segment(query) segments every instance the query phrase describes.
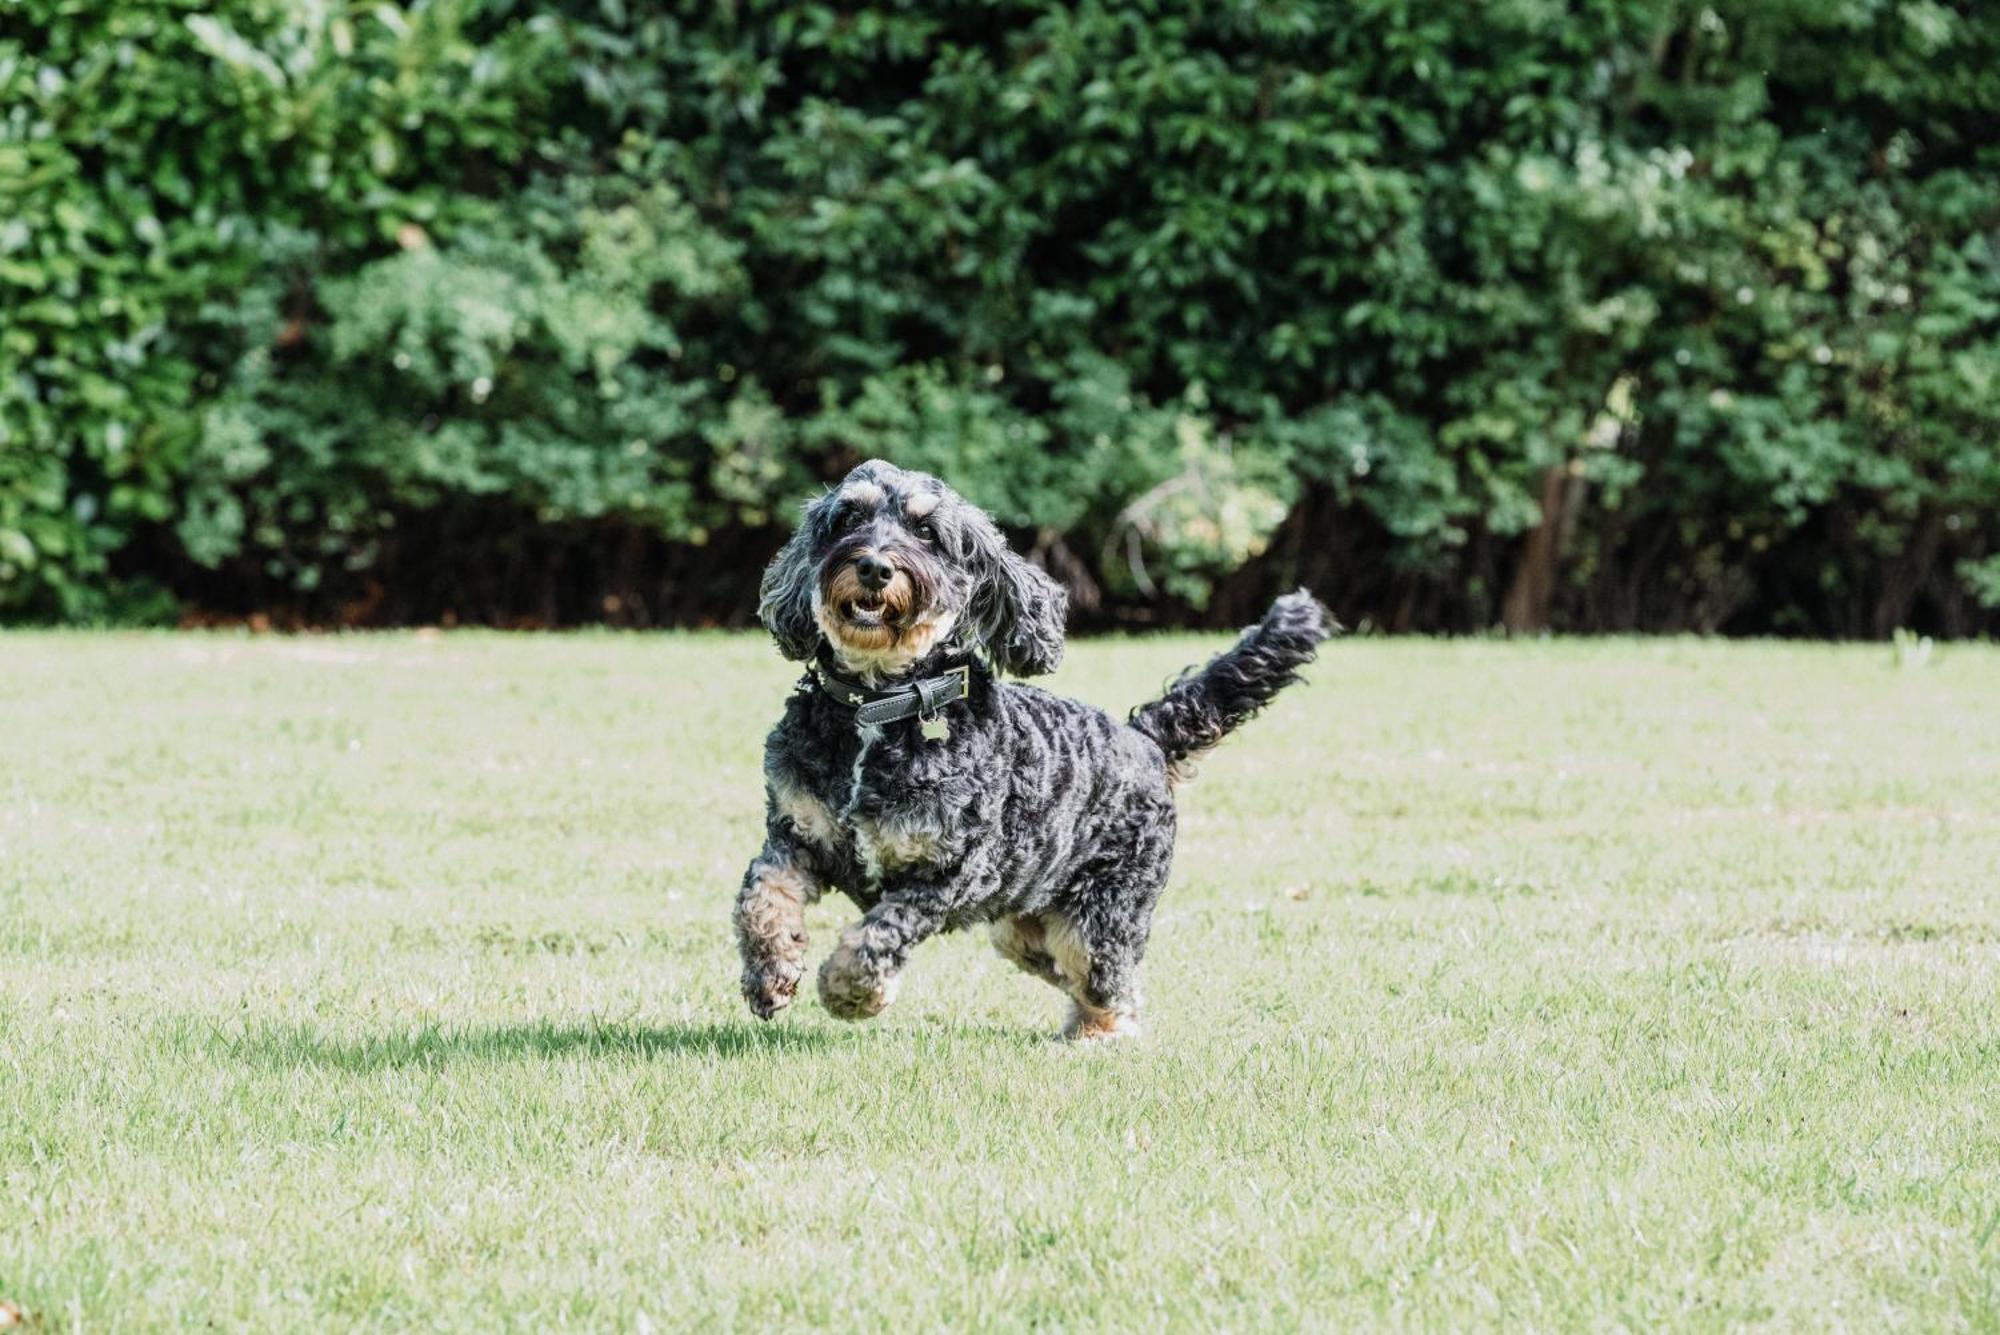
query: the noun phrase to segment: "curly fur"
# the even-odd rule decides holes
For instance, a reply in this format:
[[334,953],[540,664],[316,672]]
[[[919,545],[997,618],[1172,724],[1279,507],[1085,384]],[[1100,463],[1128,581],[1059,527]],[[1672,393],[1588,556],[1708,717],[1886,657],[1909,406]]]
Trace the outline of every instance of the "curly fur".
[[[1065,595],[1045,574],[1010,550],[990,518],[934,478],[872,461],[806,507],[797,532],[765,573],[759,614],[782,651],[882,685],[974,662],[972,692],[943,710],[949,737],[926,741],[916,719],[857,729],[854,714],[804,680],[765,745],[766,842],[746,873],[735,913],[746,1001],[767,1020],[790,1005],[804,970],[803,906],[836,889],[862,908],[818,972],[821,1001],[840,1018],[865,1019],[887,1007],[909,953],[930,935],[986,922],[1002,955],[1072,998],[1068,1036],[1092,1040],[1136,1033],[1140,1006],[1137,972],[1175,843],[1172,776],[1290,684],[1332,628],[1323,608],[1303,592],[1284,598],[1232,648],[1120,723],[1098,709],[1022,684],[996,681],[994,672],[1025,676],[1053,670],[1062,656]],[[887,561],[894,573],[878,593],[869,593],[855,572],[867,556]]]
[[1318,647],[1335,629],[1324,607],[1310,595],[1301,591],[1277,599],[1261,623],[1245,631],[1235,646],[1199,668],[1186,669],[1161,698],[1133,709],[1129,723],[1161,747],[1176,780],[1192,775],[1192,763],[1267,705],[1283,688],[1298,681],[1297,669],[1314,660]]

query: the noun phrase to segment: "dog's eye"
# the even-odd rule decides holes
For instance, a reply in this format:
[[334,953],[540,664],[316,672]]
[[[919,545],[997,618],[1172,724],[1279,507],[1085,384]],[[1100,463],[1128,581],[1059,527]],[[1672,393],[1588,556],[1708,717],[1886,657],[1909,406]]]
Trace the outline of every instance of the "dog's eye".
[[859,517],[859,508],[850,503],[842,503],[835,511],[831,520],[831,530],[836,533],[843,533],[852,528]]
[[912,525],[912,532],[921,540],[927,543],[932,543],[936,541],[937,533],[934,525],[928,520],[920,520]]

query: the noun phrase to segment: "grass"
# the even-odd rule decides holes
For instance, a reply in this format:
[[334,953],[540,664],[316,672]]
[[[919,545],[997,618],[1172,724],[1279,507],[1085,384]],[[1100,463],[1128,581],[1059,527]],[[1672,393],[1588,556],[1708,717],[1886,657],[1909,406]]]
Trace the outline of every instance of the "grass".
[[[1345,642],[1184,789],[1181,848],[1148,961],[1150,1036],[1095,1052],[1050,1043],[1059,998],[963,935],[920,950],[897,1006],[868,1026],[840,1026],[808,999],[775,1026],[755,1026],[738,1005],[727,908],[760,824],[759,742],[794,674],[755,638],[452,635],[441,638],[7,635],[0,653],[0,1292],[48,1328],[386,1329],[1029,1326],[2000,1327],[2000,650],[1956,646],[1900,670],[1888,649],[1682,642]],[[1179,638],[1076,645],[1057,687],[1123,709],[1215,641]],[[820,950],[844,916],[832,901],[811,918]]]

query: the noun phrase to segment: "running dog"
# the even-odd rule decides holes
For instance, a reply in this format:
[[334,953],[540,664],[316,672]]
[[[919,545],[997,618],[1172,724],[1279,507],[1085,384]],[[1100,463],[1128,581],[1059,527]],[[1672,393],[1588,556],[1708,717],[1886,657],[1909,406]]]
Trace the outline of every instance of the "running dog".
[[746,1001],[765,1020],[789,1007],[805,972],[805,906],[838,889],[861,908],[817,974],[820,999],[837,1018],[864,1020],[888,1006],[911,950],[933,934],[987,922],[999,953],[1072,999],[1064,1036],[1085,1041],[1135,1035],[1140,1025],[1139,969],[1155,904],[1167,879],[1177,826],[1172,791],[1194,761],[1291,683],[1334,628],[1324,607],[1303,591],[1283,597],[1230,648],[1119,722],[1096,708],[998,677],[1049,673],[1063,655],[1066,595],[1048,576],[1009,549],[990,517],[935,478],[874,460],[806,507],[800,526],[763,575],[759,616],[785,656],[810,666],[765,745],[766,842],[747,870],[734,910]]

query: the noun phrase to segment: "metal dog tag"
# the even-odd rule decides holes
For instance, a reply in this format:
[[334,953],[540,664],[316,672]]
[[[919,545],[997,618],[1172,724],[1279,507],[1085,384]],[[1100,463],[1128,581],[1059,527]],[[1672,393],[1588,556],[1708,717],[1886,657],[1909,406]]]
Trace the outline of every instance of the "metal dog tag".
[[943,741],[948,740],[950,733],[949,725],[941,715],[936,715],[920,721],[920,732],[926,741]]

